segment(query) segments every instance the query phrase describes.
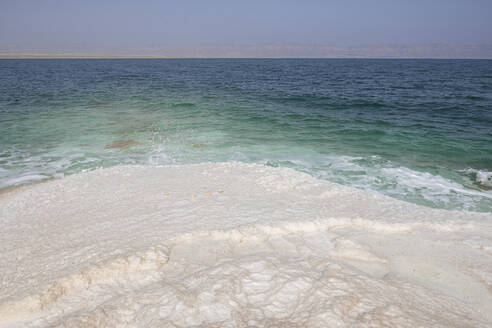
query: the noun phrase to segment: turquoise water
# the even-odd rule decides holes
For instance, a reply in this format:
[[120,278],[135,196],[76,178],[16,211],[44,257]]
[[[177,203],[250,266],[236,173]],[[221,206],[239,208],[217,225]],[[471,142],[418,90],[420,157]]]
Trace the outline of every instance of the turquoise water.
[[314,59],[155,60],[73,60],[56,60],[0,60],[0,188],[29,183],[82,171],[124,164],[141,164],[152,165],[226,161],[258,162],[273,166],[287,166],[327,180],[378,192],[415,203],[440,208],[492,212],[492,60],[404,60]]

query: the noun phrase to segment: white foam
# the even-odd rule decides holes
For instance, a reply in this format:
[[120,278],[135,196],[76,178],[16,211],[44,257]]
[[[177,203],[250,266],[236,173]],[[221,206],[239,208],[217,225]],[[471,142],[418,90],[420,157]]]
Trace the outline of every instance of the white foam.
[[32,173],[28,173],[23,175],[8,179],[4,179],[0,184],[0,189],[8,187],[15,186],[28,183],[31,183],[48,179],[50,177],[43,174]]
[[430,200],[433,200],[437,197],[443,201],[448,202],[452,200],[452,193],[458,194],[459,193],[466,195],[482,197],[492,199],[492,193],[484,192],[465,188],[461,185],[439,176],[433,175],[426,172],[417,172],[404,167],[398,168],[384,168],[382,171],[396,178],[400,184],[404,184],[406,180],[412,182],[410,183],[406,182],[408,187],[412,192],[421,192],[424,197]]
[[492,325],[492,293],[492,214],[434,210],[320,180],[290,169],[238,163],[205,164],[161,167],[118,167],[79,174],[33,186],[20,191],[0,194],[0,238],[0,327],[36,327],[139,326],[152,327],[175,326],[305,326],[309,327],[358,326],[438,327],[461,326],[486,327]]
[[492,172],[478,170],[476,174],[477,178],[477,181],[481,183],[481,184],[485,186],[492,187]]
[[[331,155],[324,158],[324,164],[320,165],[321,159],[297,160],[291,160],[298,166],[323,178],[336,182],[366,190],[373,190],[391,196],[441,208],[468,210],[483,210],[492,206],[492,191],[473,189],[465,186],[448,178],[426,172],[421,172],[402,166],[395,166],[396,163],[385,161],[376,156],[367,157],[335,156]],[[474,181],[486,187],[492,180],[492,173],[484,171],[470,169],[466,171],[474,176]]]
[[462,171],[471,175],[472,175],[474,182],[475,182],[483,186],[490,187],[492,187],[492,172],[487,171],[483,170],[478,170],[470,168]]

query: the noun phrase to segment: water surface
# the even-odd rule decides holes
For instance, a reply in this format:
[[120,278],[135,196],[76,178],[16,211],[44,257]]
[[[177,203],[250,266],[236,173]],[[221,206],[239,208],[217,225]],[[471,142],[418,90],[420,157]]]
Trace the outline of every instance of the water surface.
[[379,192],[399,199],[437,208],[492,212],[492,60],[380,60],[346,59],[144,59],[65,59],[45,60],[0,60],[0,189],[97,168],[128,164],[156,165],[230,161],[253,162],[290,167],[333,182]]

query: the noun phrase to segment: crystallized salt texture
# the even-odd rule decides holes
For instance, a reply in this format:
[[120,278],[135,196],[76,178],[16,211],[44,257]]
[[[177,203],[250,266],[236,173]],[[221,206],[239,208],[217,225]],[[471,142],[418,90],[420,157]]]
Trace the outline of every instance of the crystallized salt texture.
[[290,169],[238,163],[204,164],[161,167],[118,167],[79,174],[0,194],[0,327],[125,327],[169,327],[184,326],[219,327],[273,326],[280,327],[386,326],[395,327],[488,327],[492,325],[492,215],[430,209],[316,179]]

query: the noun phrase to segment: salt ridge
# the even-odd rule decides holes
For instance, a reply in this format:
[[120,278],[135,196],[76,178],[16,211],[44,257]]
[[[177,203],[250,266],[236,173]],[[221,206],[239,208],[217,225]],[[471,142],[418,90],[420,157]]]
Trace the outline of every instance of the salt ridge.
[[488,327],[492,322],[489,310],[492,306],[492,214],[435,210],[319,180],[294,170],[231,162],[161,167],[118,167],[78,174],[0,195],[0,219],[2,226],[0,250],[0,327],[32,327],[143,326],[150,327],[198,326],[225,327],[248,326],[383,326]]

